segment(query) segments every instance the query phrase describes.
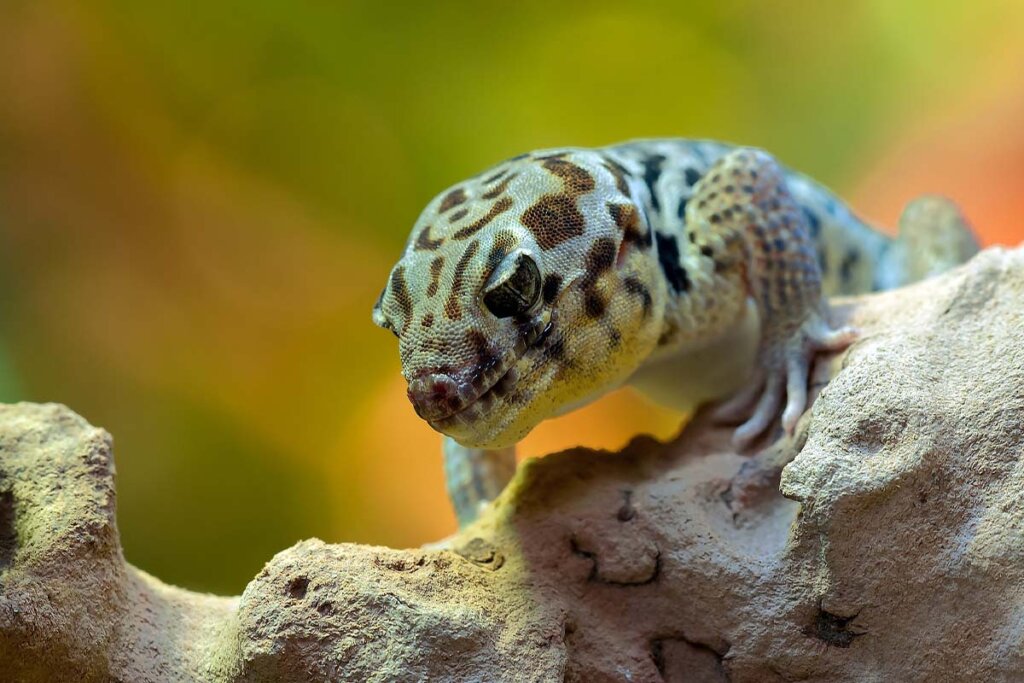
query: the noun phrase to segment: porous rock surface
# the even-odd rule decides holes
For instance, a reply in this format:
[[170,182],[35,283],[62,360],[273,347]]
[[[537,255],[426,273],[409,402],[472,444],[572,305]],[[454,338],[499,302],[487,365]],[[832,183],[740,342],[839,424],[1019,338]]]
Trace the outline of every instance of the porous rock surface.
[[1024,252],[990,249],[953,273],[906,289],[846,302],[835,313],[861,327],[864,335],[845,356],[819,365],[819,381],[833,375],[793,439],[782,441],[765,456],[791,461],[780,484],[740,506],[729,482],[747,459],[728,447],[728,431],[697,418],[673,444],[638,438],[623,453],[566,452],[525,463],[511,486],[479,522],[433,549],[407,550],[305,541],[276,555],[238,598],[209,597],[170,587],[124,562],[115,525],[113,464],[109,437],[61,405],[0,406],[0,681],[967,681],[1024,681]]

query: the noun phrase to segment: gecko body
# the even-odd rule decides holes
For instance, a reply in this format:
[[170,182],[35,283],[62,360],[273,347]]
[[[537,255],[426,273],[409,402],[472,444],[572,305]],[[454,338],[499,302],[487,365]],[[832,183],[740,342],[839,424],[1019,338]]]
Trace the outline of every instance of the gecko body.
[[765,431],[781,413],[782,426],[791,430],[806,406],[807,372],[816,352],[844,348],[856,331],[829,325],[825,296],[891,288],[963,262],[977,247],[955,208],[945,200],[929,197],[910,205],[896,240],[870,228],[824,187],[781,166],[766,152],[714,142],[669,139],[638,141],[596,149],[560,148],[517,156],[437,195],[422,212],[374,310],[374,322],[396,333],[409,397],[419,415],[444,435],[448,486],[462,521],[471,520],[480,502],[495,497],[512,473],[514,444],[544,419],[568,411],[628,382],[657,400],[685,410],[738,393],[721,411],[745,421],[736,429],[736,442],[744,445]]

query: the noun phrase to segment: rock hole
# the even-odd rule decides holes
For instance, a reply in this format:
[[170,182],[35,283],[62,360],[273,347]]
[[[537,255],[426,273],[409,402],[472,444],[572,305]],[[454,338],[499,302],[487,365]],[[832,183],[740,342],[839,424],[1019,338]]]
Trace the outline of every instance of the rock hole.
[[723,654],[705,643],[696,642],[680,636],[655,639],[650,644],[650,655],[664,683],[682,683],[686,681],[706,681],[710,683],[726,683],[729,679],[722,664]]
[[286,589],[289,596],[295,599],[303,599],[306,595],[309,584],[309,578],[301,576],[291,580],[288,584]]
[[842,648],[849,648],[855,639],[865,634],[849,629],[850,624],[858,615],[856,614],[846,617],[830,613],[819,607],[817,614],[813,623],[804,630],[805,635],[816,638],[829,645]]

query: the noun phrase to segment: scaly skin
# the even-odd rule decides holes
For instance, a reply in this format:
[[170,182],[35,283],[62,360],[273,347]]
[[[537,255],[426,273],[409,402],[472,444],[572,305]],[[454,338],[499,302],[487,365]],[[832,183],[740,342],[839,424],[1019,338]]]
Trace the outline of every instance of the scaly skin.
[[855,330],[831,328],[823,295],[859,293],[902,284],[959,264],[978,248],[955,208],[943,199],[925,198],[908,208],[898,241],[867,227],[827,190],[799,174],[785,171],[767,153],[705,141],[649,140],[596,149],[565,148],[520,155],[442,193],[422,213],[374,311],[374,322],[396,333],[410,397],[419,415],[448,438],[445,449],[449,490],[462,523],[473,520],[481,504],[496,496],[513,471],[513,445],[541,421],[586,403],[627,382],[658,400],[684,410],[736,394],[718,413],[745,422],[735,430],[736,444],[742,447],[766,431],[781,412],[781,426],[790,431],[806,407],[807,371],[816,352],[842,349],[855,338]]

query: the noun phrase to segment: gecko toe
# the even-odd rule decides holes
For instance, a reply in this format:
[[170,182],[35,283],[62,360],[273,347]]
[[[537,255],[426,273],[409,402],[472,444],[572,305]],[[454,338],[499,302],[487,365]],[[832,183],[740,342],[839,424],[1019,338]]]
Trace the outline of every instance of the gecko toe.
[[782,424],[787,434],[792,434],[799,419],[807,406],[807,389],[810,360],[808,352],[800,350],[790,354],[787,365],[786,405],[782,417]]
[[860,337],[860,329],[849,326],[845,326],[837,329],[832,329],[827,327],[823,330],[808,335],[812,349],[816,351],[827,352],[836,352],[844,350]]
[[733,436],[733,444],[739,448],[744,448],[765,431],[765,430],[777,416],[783,393],[783,376],[779,373],[770,373],[768,377],[764,390],[754,412],[746,422],[737,428]]

